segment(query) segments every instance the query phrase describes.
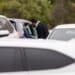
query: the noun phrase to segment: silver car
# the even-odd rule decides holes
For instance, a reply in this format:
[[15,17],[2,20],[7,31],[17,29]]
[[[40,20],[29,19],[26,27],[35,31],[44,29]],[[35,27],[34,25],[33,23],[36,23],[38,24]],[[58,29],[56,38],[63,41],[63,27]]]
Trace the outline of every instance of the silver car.
[[19,36],[14,27],[8,19],[7,17],[0,15],[0,39],[1,37],[4,38],[19,38]]

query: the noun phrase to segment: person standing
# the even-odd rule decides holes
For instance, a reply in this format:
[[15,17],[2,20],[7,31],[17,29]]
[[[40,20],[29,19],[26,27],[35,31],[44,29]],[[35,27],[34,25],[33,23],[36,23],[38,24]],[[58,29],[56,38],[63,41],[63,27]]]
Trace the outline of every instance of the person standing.
[[38,38],[41,38],[46,39],[46,38],[48,35],[49,34],[47,25],[44,23],[40,21],[37,21],[37,20],[33,18],[34,19],[29,20],[32,22],[32,26],[35,27],[36,27],[36,31],[37,31]]

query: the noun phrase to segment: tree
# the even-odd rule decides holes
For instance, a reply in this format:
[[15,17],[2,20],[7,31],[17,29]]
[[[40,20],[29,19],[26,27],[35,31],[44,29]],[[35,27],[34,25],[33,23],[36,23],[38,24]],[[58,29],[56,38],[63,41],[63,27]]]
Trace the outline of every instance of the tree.
[[0,0],[1,1],[0,4],[0,13],[5,15],[9,17],[14,17],[21,18],[30,19],[31,17],[35,17],[40,20],[45,21],[43,22],[49,23],[49,19],[50,13],[52,7],[48,1],[49,0]]
[[67,5],[66,7],[67,13],[65,20],[65,23],[75,23],[75,0],[68,0],[68,2],[66,2],[66,6]]
[[64,3],[65,5],[65,0],[55,0],[55,6],[52,14],[55,24],[55,25],[64,23],[65,10]]

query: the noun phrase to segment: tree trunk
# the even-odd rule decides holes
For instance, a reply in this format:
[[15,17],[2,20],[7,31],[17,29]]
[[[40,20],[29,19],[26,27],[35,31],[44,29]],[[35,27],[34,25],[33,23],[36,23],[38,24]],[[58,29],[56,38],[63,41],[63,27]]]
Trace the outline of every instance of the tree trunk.
[[64,22],[64,20],[65,8],[64,6],[65,0],[56,0],[55,3],[55,7],[53,12],[53,16],[54,18],[55,24],[63,24]]

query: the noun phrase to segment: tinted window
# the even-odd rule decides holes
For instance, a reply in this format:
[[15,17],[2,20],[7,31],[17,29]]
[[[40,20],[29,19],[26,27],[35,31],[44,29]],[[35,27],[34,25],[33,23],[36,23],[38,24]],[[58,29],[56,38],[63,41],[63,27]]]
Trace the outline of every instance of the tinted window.
[[[0,48],[0,72],[4,72],[15,71],[20,71],[27,70],[27,67],[26,58],[23,57],[26,55],[24,55],[24,51],[20,48]],[[25,62],[24,64],[23,60],[23,58]]]
[[53,69],[63,67],[72,63],[73,63],[74,60],[71,58],[65,55],[51,50],[39,49],[27,49],[29,48],[25,49],[26,50],[26,54],[29,66],[28,65],[29,70],[36,70],[49,69]]
[[49,40],[50,39],[63,40],[69,40],[73,38],[75,38],[75,29],[73,28],[66,28],[68,29],[64,28],[66,29],[62,28],[60,29],[56,29],[51,33],[53,34],[49,36]]

